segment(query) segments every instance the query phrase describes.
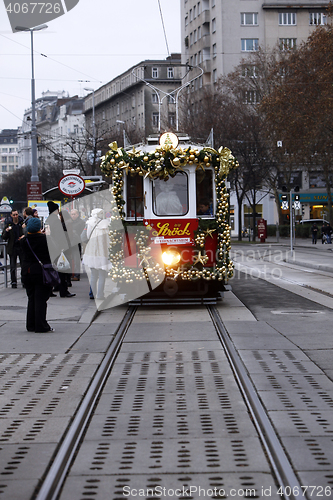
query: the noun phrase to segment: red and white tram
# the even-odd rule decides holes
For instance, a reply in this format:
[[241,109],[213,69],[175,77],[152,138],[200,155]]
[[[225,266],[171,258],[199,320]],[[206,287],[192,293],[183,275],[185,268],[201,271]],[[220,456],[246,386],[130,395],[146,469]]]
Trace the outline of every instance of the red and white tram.
[[[153,293],[175,297],[197,295],[204,297],[217,295],[219,291],[223,291],[228,280],[233,274],[233,264],[229,259],[230,245],[229,208],[226,178],[231,169],[236,168],[238,164],[228,148],[213,149],[208,147],[192,144],[189,138],[183,134],[165,133],[160,136],[150,137],[144,146],[126,150],[119,148],[116,143],[110,144],[111,148],[102,159],[101,168],[104,174],[112,178],[112,189],[116,204],[125,229],[125,236],[118,237],[111,230],[110,235],[110,259],[117,273],[116,278],[118,282],[125,278],[130,281],[135,275],[137,267],[143,266],[148,280],[147,270],[151,272],[149,278],[154,275],[153,271],[163,272],[163,276]],[[126,268],[121,271],[118,265],[120,255]],[[132,229],[142,226],[139,234]]]

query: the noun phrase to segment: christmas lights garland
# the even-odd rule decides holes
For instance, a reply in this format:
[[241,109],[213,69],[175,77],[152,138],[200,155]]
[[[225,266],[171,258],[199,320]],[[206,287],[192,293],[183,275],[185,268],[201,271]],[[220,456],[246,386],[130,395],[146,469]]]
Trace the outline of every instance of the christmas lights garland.
[[[228,216],[228,199],[229,195],[225,183],[225,178],[231,170],[238,167],[238,163],[228,148],[221,148],[217,151],[207,147],[200,150],[189,148],[185,149],[159,146],[152,152],[142,152],[133,147],[133,151],[126,151],[114,142],[109,145],[111,149],[102,157],[101,170],[107,176],[112,178],[115,205],[111,219],[124,219],[125,215],[123,208],[125,202],[123,198],[123,173],[142,176],[146,178],[168,180],[169,177],[173,177],[187,165],[196,165],[196,169],[204,170],[212,165],[215,173],[216,207],[216,217],[215,221],[199,219],[199,226],[195,234],[195,242],[198,253],[192,265],[176,269],[171,267],[162,269],[159,263],[155,263],[150,255],[149,236],[147,228],[142,227],[135,238],[143,271],[124,266],[123,231],[110,231],[110,260],[113,266],[110,275],[114,280],[130,283],[134,280],[149,279],[152,284],[159,282],[162,272],[167,277],[186,280],[195,280],[201,278],[208,280],[226,280],[233,275],[233,263],[229,260],[230,242],[230,232],[231,228],[227,222]],[[205,241],[207,237],[213,237],[215,230],[217,234],[217,256],[215,268],[204,268],[208,258],[204,253]]]

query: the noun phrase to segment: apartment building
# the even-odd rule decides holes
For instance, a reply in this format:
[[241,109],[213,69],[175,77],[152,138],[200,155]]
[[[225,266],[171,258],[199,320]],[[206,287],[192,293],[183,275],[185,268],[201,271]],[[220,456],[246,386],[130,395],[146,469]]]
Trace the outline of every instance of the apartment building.
[[277,45],[283,50],[295,47],[307,38],[316,26],[327,23],[325,9],[330,2],[317,0],[224,0],[181,0],[182,60],[183,64],[198,65],[204,70],[203,78],[197,82],[197,88],[203,85],[214,84],[221,75],[225,75],[232,71],[248,53],[258,50],[259,46],[268,49]]
[[[83,112],[84,104],[84,99],[77,96],[70,97],[65,91],[56,92],[48,91],[43,93],[41,97],[36,100],[36,117],[38,160],[39,166],[49,166],[56,162],[61,162],[65,168],[70,168],[76,156],[75,150],[81,148],[85,137],[85,121]],[[18,142],[19,152],[19,167],[31,165],[31,108],[25,111],[22,126],[19,130],[19,138]]]
[[165,60],[145,60],[134,66],[87,96],[85,100],[85,111],[87,130],[93,131],[93,117],[95,121],[95,134],[105,131],[111,136],[124,129],[129,135],[132,140],[131,135],[135,136],[134,142],[141,140],[149,134],[176,127],[177,113],[176,90],[181,84],[182,71],[180,54],[173,54]]
[[9,174],[14,172],[18,167],[18,129],[3,129],[0,133],[0,183],[3,182],[4,178]]

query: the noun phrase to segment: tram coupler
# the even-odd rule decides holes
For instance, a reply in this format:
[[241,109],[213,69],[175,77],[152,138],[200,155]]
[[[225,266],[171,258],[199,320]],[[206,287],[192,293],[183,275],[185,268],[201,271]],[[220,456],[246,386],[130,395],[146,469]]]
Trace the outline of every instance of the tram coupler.
[[166,278],[163,286],[163,290],[167,295],[171,297],[177,294],[179,288],[177,283],[174,279],[170,278]]

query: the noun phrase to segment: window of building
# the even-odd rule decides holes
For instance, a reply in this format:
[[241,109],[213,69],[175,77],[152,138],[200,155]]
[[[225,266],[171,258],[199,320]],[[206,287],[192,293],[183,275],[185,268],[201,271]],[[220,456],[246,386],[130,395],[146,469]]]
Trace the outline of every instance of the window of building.
[[254,65],[248,65],[242,67],[242,75],[243,77],[247,77],[256,78],[257,76],[257,67]]
[[258,13],[241,13],[241,25],[258,25]]
[[7,153],[8,152],[8,148],[2,148],[2,153]]
[[241,39],[241,50],[244,51],[257,51],[259,47],[259,39]]
[[326,25],[327,23],[327,16],[322,12],[310,12],[309,15],[309,24],[312,25]]
[[212,25],[211,23],[212,27],[212,33],[216,32],[216,19],[214,19],[216,18],[212,19]]
[[2,164],[3,163],[7,163],[7,156],[2,156],[1,159]]
[[190,22],[192,22],[193,18],[193,12],[191,8],[189,12],[190,16]]
[[259,101],[258,95],[257,91],[253,90],[245,90],[243,96],[243,100],[244,104],[257,104]]
[[176,116],[175,112],[169,112],[168,117],[169,126],[174,127],[176,123]]
[[9,157],[8,160],[9,163],[14,163],[14,157]]
[[284,51],[289,50],[296,48],[296,44],[297,40],[296,38],[280,38],[279,40],[280,50]]
[[296,25],[296,12],[282,12],[284,13],[279,13],[279,25]]
[[185,28],[188,24],[188,17],[186,14],[185,19]]
[[191,31],[190,36],[190,46],[194,45],[193,44],[193,34]]
[[193,19],[196,19],[196,4],[193,8]]
[[[174,96],[172,95],[168,95],[167,98],[167,102],[170,104],[175,104],[176,101]],[[169,91],[171,93],[172,91],[173,90]]]
[[216,44],[215,42],[212,46],[212,56],[215,57],[216,57],[217,53],[217,49]]
[[170,177],[166,182],[160,179],[153,180],[153,210],[156,216],[163,216],[167,215],[172,216],[180,216],[185,215],[188,211],[188,178],[186,172],[177,172],[173,178]]
[[198,51],[198,63],[199,65],[202,61],[202,52],[200,51]]
[[14,166],[13,165],[9,165],[9,172],[14,172]]
[[199,26],[198,29],[198,40],[200,40],[202,35],[201,34],[201,26]]
[[197,41],[197,30],[194,30],[193,35],[194,43],[198,42]]
[[198,13],[198,17],[201,13],[201,2],[198,2],[197,6],[198,8],[197,7]]
[[154,127],[158,127],[159,123],[159,113],[157,112],[153,112],[152,115],[152,123]]
[[173,79],[174,77],[174,68],[170,67],[168,67],[167,72],[167,76],[169,79]]
[[154,104],[158,103],[158,95],[155,93],[153,93],[152,96],[152,103],[154,103]]
[[217,70],[215,69],[213,69],[213,83],[217,83]]
[[7,165],[2,165],[2,172],[7,172]]
[[153,67],[152,70],[152,78],[158,78],[158,69],[157,67]]

